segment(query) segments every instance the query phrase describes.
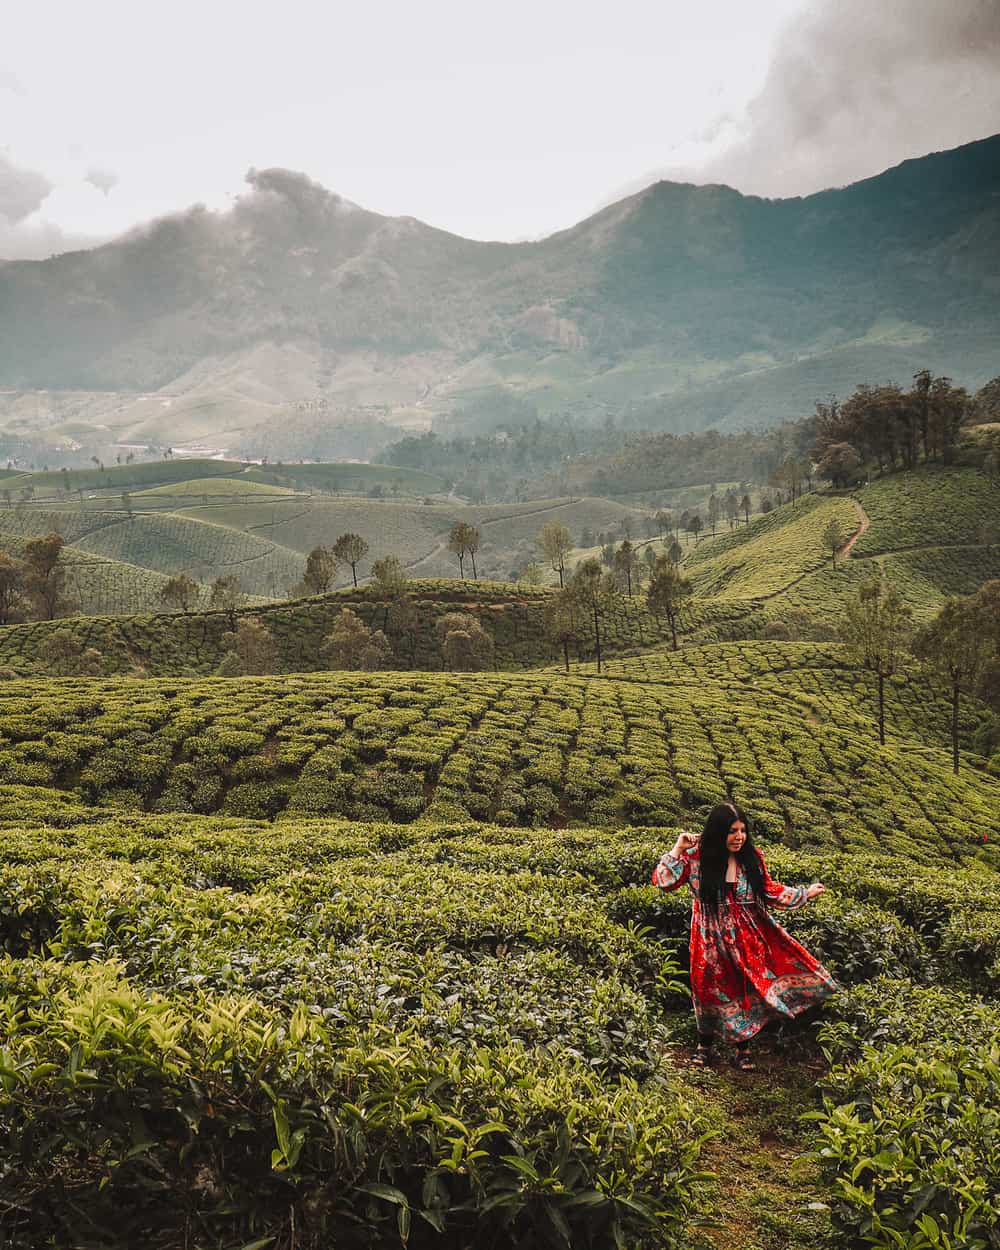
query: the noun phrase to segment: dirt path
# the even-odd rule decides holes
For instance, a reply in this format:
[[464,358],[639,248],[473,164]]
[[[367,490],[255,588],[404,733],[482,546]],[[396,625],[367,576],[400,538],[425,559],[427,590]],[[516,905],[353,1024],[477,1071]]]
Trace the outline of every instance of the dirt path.
[[[815,1084],[824,1066],[821,1058],[806,1048],[793,1055],[790,1039],[780,1048],[769,1042],[754,1049],[758,1072],[745,1075],[722,1063],[706,1071],[686,1069],[683,1078],[691,1096],[696,1097],[715,1124],[717,1135],[706,1144],[702,1160],[719,1179],[712,1226],[697,1234],[690,1250],[819,1250],[832,1245],[828,1200],[815,1161],[803,1157],[810,1146],[809,1133],[798,1117],[815,1107]],[[681,1051],[676,1058],[682,1064],[691,1052]]]
[[843,546],[838,553],[842,559],[847,558],[857,542],[870,527],[870,519],[860,503],[852,497],[850,501],[857,511],[860,523],[859,527]]

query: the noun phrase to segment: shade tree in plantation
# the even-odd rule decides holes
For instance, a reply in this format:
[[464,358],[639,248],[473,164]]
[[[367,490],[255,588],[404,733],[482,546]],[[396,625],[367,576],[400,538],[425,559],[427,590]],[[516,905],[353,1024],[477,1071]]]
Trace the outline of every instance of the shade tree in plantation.
[[64,540],[58,533],[53,532],[43,537],[27,541],[22,568],[22,582],[23,592],[32,605],[35,615],[41,619],[51,620],[70,612],[73,606],[65,594],[66,567],[62,555]]
[[659,556],[655,564],[646,593],[647,604],[652,614],[658,618],[665,618],[670,626],[673,650],[678,650],[677,629],[685,604],[693,594],[692,583],[680,573],[676,562],[665,556]]
[[337,560],[350,565],[354,587],[357,588],[357,565],[367,555],[370,548],[366,540],[356,533],[349,532],[339,536],[333,547],[333,554]]
[[547,636],[562,650],[566,672],[570,672],[570,661],[569,650],[571,645],[578,646],[580,641],[579,605],[572,594],[564,588],[547,606],[545,613],[545,627]]
[[678,565],[683,557],[683,548],[677,539],[674,539],[666,553],[669,559],[673,564]]
[[350,608],[342,608],[331,631],[326,637],[321,647],[321,653],[329,662],[332,668],[353,671],[377,671],[389,667],[393,659],[393,650],[383,630],[369,628]]
[[240,607],[245,601],[246,597],[242,589],[240,579],[234,575],[224,575],[216,578],[211,584],[209,590],[209,609],[215,611],[226,611],[231,612]]
[[412,667],[415,663],[420,634],[421,617],[417,606],[411,596],[405,593],[399,593],[388,604],[384,619],[383,630],[391,640],[396,654],[406,658]]
[[269,629],[258,617],[240,618],[235,630],[223,634],[223,643],[227,651],[217,669],[218,676],[229,676],[265,675],[275,672],[278,654],[277,645]]
[[632,598],[633,586],[633,581],[637,576],[639,565],[638,556],[635,548],[631,541],[626,538],[615,551],[612,560],[612,567],[620,582],[624,584],[629,598]]
[[461,577],[465,578],[464,563],[467,557],[471,559],[474,579],[478,576],[475,563],[475,555],[481,543],[480,530],[466,522],[456,522],[450,529],[448,541],[448,549],[459,561]]
[[19,614],[19,609],[22,603],[23,577],[23,566],[6,551],[0,551],[0,625],[7,625],[15,615]]
[[708,502],[708,519],[711,526],[713,538],[716,534],[716,530],[721,512],[721,504],[716,494],[710,494]]
[[983,601],[970,597],[947,600],[936,617],[918,632],[912,644],[913,652],[926,668],[946,681],[950,689],[952,708],[952,749],[954,774],[959,772],[959,708],[961,695],[974,693],[995,648],[995,642]]
[[407,574],[399,558],[394,555],[388,555],[373,562],[371,570],[373,587],[381,593],[391,595],[401,593],[407,581]]
[[451,671],[483,671],[493,666],[494,642],[492,637],[472,614],[452,612],[443,615],[435,625],[435,633],[440,642],[444,667]]
[[885,720],[884,687],[885,679],[894,675],[904,663],[911,632],[912,609],[904,603],[897,589],[874,577],[862,586],[854,597],[847,602],[840,627],[840,634],[850,659],[875,675],[878,686],[879,743],[885,746]]
[[589,621],[593,627],[597,672],[601,673],[603,624],[605,618],[615,602],[617,589],[613,575],[605,573],[600,562],[595,558],[590,558],[577,565],[566,588],[572,601],[581,615]]
[[564,587],[565,562],[574,545],[569,528],[558,522],[550,522],[543,526],[538,536],[537,543],[550,567],[558,574],[560,588]]
[[832,518],[824,529],[822,537],[823,545],[830,551],[833,567],[836,568],[836,554],[843,546],[846,541],[845,533],[840,523],[836,518]]
[[200,585],[187,574],[183,573],[170,578],[163,586],[159,592],[158,598],[168,610],[190,613],[197,607],[200,595]]
[[739,508],[743,511],[745,519],[745,523],[749,524],[751,508],[752,507],[750,495],[748,493],[743,495],[739,503]]
[[301,584],[305,594],[313,595],[326,593],[332,589],[336,580],[338,564],[334,548],[318,545],[309,552],[306,558],[306,565]]

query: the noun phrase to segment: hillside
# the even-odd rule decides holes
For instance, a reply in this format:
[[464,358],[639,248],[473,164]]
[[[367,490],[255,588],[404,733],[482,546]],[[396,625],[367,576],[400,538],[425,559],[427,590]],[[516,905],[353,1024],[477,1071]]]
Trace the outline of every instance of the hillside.
[[[687,548],[683,565],[699,587],[676,653],[636,599],[615,609],[600,675],[584,639],[567,675],[542,631],[550,590],[478,581],[411,581],[420,622],[405,634],[407,671],[321,672],[320,642],[343,604],[392,634],[392,602],[367,588],[223,613],[81,618],[0,628],[0,683],[0,1005],[6,1025],[0,1103],[6,1231],[27,1250],[87,1241],[104,1250],[177,1250],[195,1225],[205,1250],[281,1246],[438,1250],[634,1246],[638,1250],[943,1250],[946,1228],[955,1247],[996,1242],[1000,1197],[994,1160],[1000,1038],[1000,844],[992,831],[1000,794],[996,766],[970,749],[985,709],[963,701],[961,772],[951,772],[948,698],[920,675],[903,671],[888,683],[886,747],[879,746],[873,685],[836,644],[754,638],[803,594],[831,606],[873,568],[913,570],[904,590],[925,613],[950,583],[989,567],[973,524],[991,499],[973,470],[879,481],[852,496],[810,496]],[[828,887],[813,904],[779,918],[836,977],[840,991],[817,1012],[770,1027],[753,1044],[759,1072],[695,1070],[687,962],[690,898],[653,889],[649,873],[664,849],[726,796],[744,805],[775,880]],[[79,544],[129,535],[224,533],[238,543],[256,532],[210,522],[263,510],[288,534],[363,501],[319,500],[313,522],[293,519],[304,500],[230,498],[186,514],[64,511]],[[497,640],[497,672],[438,673],[432,623],[453,609],[474,612]],[[215,678],[224,633],[241,614],[264,620],[278,643],[278,674]],[[466,510],[514,545],[535,534],[542,518],[620,514],[610,502],[570,499],[546,507]],[[109,676],[53,679],[41,672],[40,647],[62,629],[102,651]],[[831,516],[861,536],[834,569],[819,537]],[[445,519],[452,507],[364,502],[391,515]],[[27,534],[60,510],[6,509]],[[951,527],[919,503],[955,500]]]
[[763,200],[718,186],[659,183],[542,242],[515,244],[473,243],[407,218],[386,218],[353,205],[298,174],[273,169],[250,174],[250,189],[227,214],[194,208],[97,249],[0,267],[0,423],[13,434],[72,431],[76,442],[205,445],[235,453],[369,456],[402,428],[425,428],[432,416],[469,409],[495,391],[519,396],[544,414],[572,410],[591,422],[627,405],[652,400],[651,429],[730,428],[802,415],[818,395],[849,390],[860,377],[908,377],[917,366],[955,374],[974,388],[995,374],[996,301],[990,278],[1000,230],[997,205],[1000,136],[910,161],[865,182],[799,199]]

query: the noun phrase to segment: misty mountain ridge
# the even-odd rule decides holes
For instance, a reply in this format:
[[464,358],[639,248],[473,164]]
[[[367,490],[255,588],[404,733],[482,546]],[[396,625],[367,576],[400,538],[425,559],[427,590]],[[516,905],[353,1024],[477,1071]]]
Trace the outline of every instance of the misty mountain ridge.
[[93,250],[0,265],[0,416],[6,426],[99,427],[120,441],[197,442],[251,451],[255,430],[310,421],[326,426],[386,423],[387,427],[417,427],[450,412],[488,412],[495,396],[513,396],[543,414],[569,411],[590,420],[612,412],[654,428],[730,427],[800,415],[831,390],[845,393],[861,380],[901,379],[924,364],[974,387],[1000,371],[1000,135],[950,151],[913,159],[866,181],[796,199],[768,200],[717,185],[659,182],[537,243],[493,243],[468,240],[407,217],[386,217],[360,207],[299,174],[277,169],[249,172],[249,191],[225,214],[198,207],[154,222]]

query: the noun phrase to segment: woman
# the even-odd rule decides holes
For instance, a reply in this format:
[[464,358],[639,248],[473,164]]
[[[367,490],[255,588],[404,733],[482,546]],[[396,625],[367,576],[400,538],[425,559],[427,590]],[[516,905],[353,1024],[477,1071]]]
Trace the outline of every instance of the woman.
[[829,973],[767,913],[769,906],[793,911],[826,891],[820,882],[804,887],[787,887],[772,881],[763,858],[750,837],[744,812],[728,802],[712,809],[701,835],[681,833],[672,849],[663,856],[653,873],[653,884],[671,891],[689,882],[694,896],[690,940],[692,994],[699,1040],[692,1063],[704,1067],[711,1061],[713,1040],[720,1035],[736,1046],[735,1062],[743,1072],[755,1069],[746,1045],[771,1019],[790,1018],[829,997],[838,987]]

